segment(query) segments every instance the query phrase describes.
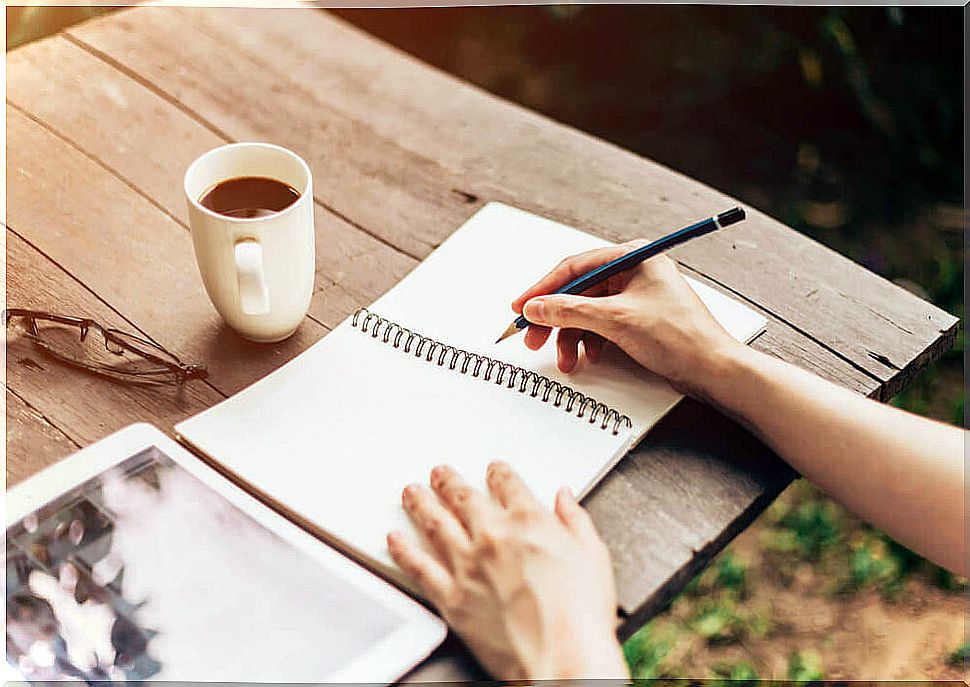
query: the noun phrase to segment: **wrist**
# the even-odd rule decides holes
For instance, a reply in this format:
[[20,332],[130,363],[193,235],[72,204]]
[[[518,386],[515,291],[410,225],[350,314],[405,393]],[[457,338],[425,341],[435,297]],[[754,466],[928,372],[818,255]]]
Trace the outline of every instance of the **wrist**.
[[757,364],[758,357],[763,355],[746,345],[731,338],[718,345],[710,347],[704,357],[702,364],[698,366],[699,378],[694,395],[701,400],[730,411],[745,387],[746,381],[750,380]]
[[619,643],[612,635],[607,641],[594,643],[577,642],[567,651],[559,651],[545,671],[531,671],[530,679],[629,679],[629,670]]

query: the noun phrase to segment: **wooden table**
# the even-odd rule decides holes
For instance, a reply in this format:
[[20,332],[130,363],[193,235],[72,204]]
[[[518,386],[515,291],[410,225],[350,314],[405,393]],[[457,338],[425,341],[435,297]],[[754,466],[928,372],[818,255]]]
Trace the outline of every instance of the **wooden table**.
[[[352,311],[386,291],[485,202],[498,199],[614,240],[652,236],[733,204],[733,200],[671,170],[489,95],[425,65],[318,10],[255,10],[146,7],[117,12],[8,54],[7,139],[7,303],[87,316],[150,336],[186,361],[206,361],[212,377],[177,394],[128,388],[74,371],[11,341],[7,366],[7,479],[12,483],[129,423],[148,420],[169,433],[173,424],[240,390],[311,345]],[[685,272],[749,304],[769,318],[768,330],[753,345],[862,394],[887,400],[952,343],[958,326],[955,318],[762,214],[751,211],[747,222],[674,251]],[[700,403],[684,402],[585,500],[615,558],[624,635],[653,614],[781,491],[794,475],[748,433]],[[248,344],[225,327],[207,299],[195,266],[181,190],[181,175],[191,160],[211,147],[239,140],[267,140],[291,148],[308,160],[316,178],[317,282],[309,316],[291,340],[272,346]],[[416,680],[473,676],[460,646],[452,641],[410,677]]]

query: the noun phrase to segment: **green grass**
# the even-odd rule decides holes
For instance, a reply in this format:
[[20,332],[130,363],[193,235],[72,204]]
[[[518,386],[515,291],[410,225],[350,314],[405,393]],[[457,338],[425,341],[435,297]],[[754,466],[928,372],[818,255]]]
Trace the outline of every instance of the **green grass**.
[[844,589],[856,591],[871,588],[878,588],[886,598],[892,598],[900,589],[904,580],[906,567],[899,557],[893,554],[884,539],[877,535],[868,537],[851,552],[849,560],[849,574]]
[[715,679],[708,683],[712,687],[744,687],[755,684],[759,680],[759,676],[755,668],[748,661],[739,661],[734,663],[724,663],[715,665],[712,670]]
[[812,499],[799,504],[781,519],[780,526],[789,533],[788,537],[791,544],[791,550],[802,558],[809,560],[819,560],[823,555],[841,542],[844,534],[840,522],[840,509],[832,502],[825,499]]
[[718,588],[732,591],[742,598],[746,596],[748,591],[747,580],[747,566],[735,557],[733,553],[728,550],[720,557],[715,565],[716,574],[715,583]]
[[657,636],[654,623],[648,623],[635,633],[625,642],[623,647],[624,655],[631,672],[631,676],[635,679],[651,679],[664,676],[660,664],[674,646],[674,637],[667,635]]
[[734,604],[727,600],[715,600],[710,603],[704,605],[690,623],[691,629],[711,644],[723,644],[736,642],[744,635],[745,625],[742,619],[735,611]]
[[825,675],[821,657],[816,651],[808,649],[796,652],[790,657],[787,674],[787,679],[798,682],[817,682],[825,679]]
[[970,661],[970,639],[967,639],[961,646],[950,653],[947,659],[947,664],[954,666],[967,665]]
[[[842,603],[838,600],[874,590],[887,602],[895,602],[911,581],[956,594],[967,590],[967,580],[937,567],[875,529],[855,519],[804,480],[799,480],[765,513],[760,524],[763,546],[757,566],[730,547],[685,586],[665,612],[633,636],[624,647],[633,676],[643,679],[710,676],[718,685],[739,684],[759,679],[749,646],[760,639],[786,635],[790,630],[788,622],[779,618],[765,591],[765,584],[789,584],[796,570],[810,568],[809,587],[803,591],[807,604],[815,593],[824,595],[825,603]],[[817,648],[802,649],[789,656],[787,674],[759,676],[768,679],[786,678],[797,682],[814,682],[825,678],[821,652],[838,652],[838,647],[819,636]],[[692,647],[705,647],[714,655],[726,652],[734,658],[705,666],[694,662],[689,670],[681,662],[691,660]],[[970,653],[970,642],[951,652],[950,664],[963,662]],[[739,652],[748,659],[735,657]]]

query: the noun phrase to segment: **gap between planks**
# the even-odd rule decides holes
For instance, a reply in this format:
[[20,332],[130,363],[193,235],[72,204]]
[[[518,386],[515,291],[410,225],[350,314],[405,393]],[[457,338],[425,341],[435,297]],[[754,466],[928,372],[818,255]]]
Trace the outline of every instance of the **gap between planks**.
[[[140,334],[164,350],[167,350],[149,334],[95,291],[75,276],[55,259],[37,246],[28,238],[8,224],[2,224],[5,228],[19,239],[44,260],[50,263],[53,267],[79,286]],[[205,379],[200,381],[221,397],[226,399],[229,395],[215,387],[209,380]],[[30,405],[19,393],[11,389],[13,393]]]
[[80,449],[82,446],[63,430],[60,426],[44,413],[37,408],[20,393],[5,382],[4,387],[7,392],[14,396],[31,412],[42,425],[57,433],[65,441],[73,445],[76,449]]
[[[77,47],[148,90],[224,141],[233,141],[231,136],[197,112],[183,104],[166,91],[85,41],[65,32],[64,38]],[[806,339],[817,343],[819,347],[845,363],[866,377],[877,389],[873,395],[879,398],[882,384],[877,377],[831,347],[813,337],[808,333],[767,308],[731,288],[718,279],[694,269],[679,260],[681,266],[705,277],[709,282],[741,298],[777,322],[790,328]],[[79,151],[111,173],[182,226],[186,225],[136,185],[129,181],[115,169],[49,124],[23,109],[14,103],[10,105]],[[406,256],[417,259],[414,255],[394,245],[315,198],[315,202],[321,207],[381,243]],[[311,315],[311,319],[321,324],[320,320]]]
[[[168,91],[82,39],[70,33],[64,33],[65,38],[76,45],[151,91],[224,140],[234,140],[228,134],[199,113],[178,100]],[[678,259],[680,266],[703,275],[712,283],[741,298],[776,321],[816,344],[821,348],[869,379],[878,387],[875,397],[882,398],[888,390],[888,385],[875,374],[836,349],[815,337],[780,314],[742,294],[715,277],[694,268]],[[381,237],[378,232],[369,230],[364,226],[327,204],[314,199],[324,208],[354,227],[397,251],[420,260],[420,256],[394,245],[390,240]]]
[[[187,228],[185,222],[178,219],[173,212],[151,196],[136,183],[130,181],[110,163],[106,162],[52,124],[43,119],[41,115],[35,115],[8,98],[9,106],[80,153],[127,186],[182,227]],[[774,313],[710,276],[694,270],[690,266],[679,263],[686,269],[691,270],[703,277],[712,284],[743,299],[781,325],[797,331],[805,340],[818,343],[819,348],[850,366],[854,366],[857,370],[869,383],[864,385],[861,379],[856,382],[855,389],[873,396],[873,386],[878,392],[879,380],[854,364],[831,348],[819,342],[807,333],[794,327]],[[165,92],[158,89],[145,86],[145,81],[129,70],[117,68],[108,63],[112,58],[102,59],[97,49],[85,50],[81,45],[84,41],[68,40],[69,43],[118,74],[123,78],[128,79],[164,102],[171,104],[176,103]],[[214,127],[206,127],[199,123],[201,116],[185,116],[211,133]],[[329,330],[328,326],[316,316],[310,315],[311,319]],[[397,254],[411,258],[408,254],[399,249],[391,247]],[[317,203],[323,210],[329,211],[328,207],[323,203]],[[382,246],[389,247],[386,241],[376,239]],[[185,114],[185,108],[175,108]],[[361,231],[370,237],[374,235]],[[348,224],[356,229],[356,225]]]
[[[187,224],[176,216],[145,192],[109,165],[46,122],[7,99],[7,105],[23,115],[106,171],[178,225],[187,231],[191,231]],[[154,339],[135,325],[89,287],[81,282],[54,259],[34,244],[22,234],[7,224],[0,223],[52,263],[59,269],[68,275],[142,334],[157,344]],[[306,317],[320,325],[328,333],[333,328],[308,312]],[[315,203],[326,210],[331,210],[314,199]]]
[[811,336],[807,331],[790,321],[784,319],[742,293],[719,281],[714,277],[681,262],[677,261],[682,268],[695,274],[717,285],[738,299],[771,318],[779,321],[807,339],[812,341],[875,383],[875,388],[868,396],[882,401],[887,384],[866,369],[855,362],[850,358],[825,343]]
[[[128,78],[134,81],[168,103],[227,143],[239,142],[201,115],[149,80],[103,52],[68,31],[64,31],[59,35]],[[314,203],[348,224],[395,251],[420,262],[421,257],[410,253],[388,241],[379,234],[358,223],[340,211],[314,196]]]

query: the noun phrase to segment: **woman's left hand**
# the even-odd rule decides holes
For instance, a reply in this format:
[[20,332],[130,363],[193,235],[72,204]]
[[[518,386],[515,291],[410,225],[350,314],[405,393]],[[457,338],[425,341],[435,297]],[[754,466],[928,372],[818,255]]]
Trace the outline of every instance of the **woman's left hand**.
[[431,472],[431,490],[415,484],[403,490],[403,506],[426,541],[423,548],[397,532],[388,536],[388,547],[394,560],[415,582],[491,674],[498,679],[628,678],[629,673],[615,634],[616,594],[609,554],[587,514],[566,488],[557,493],[554,513],[543,507],[516,474],[504,463],[492,463],[487,471],[488,496],[472,488],[450,467],[439,466]]

